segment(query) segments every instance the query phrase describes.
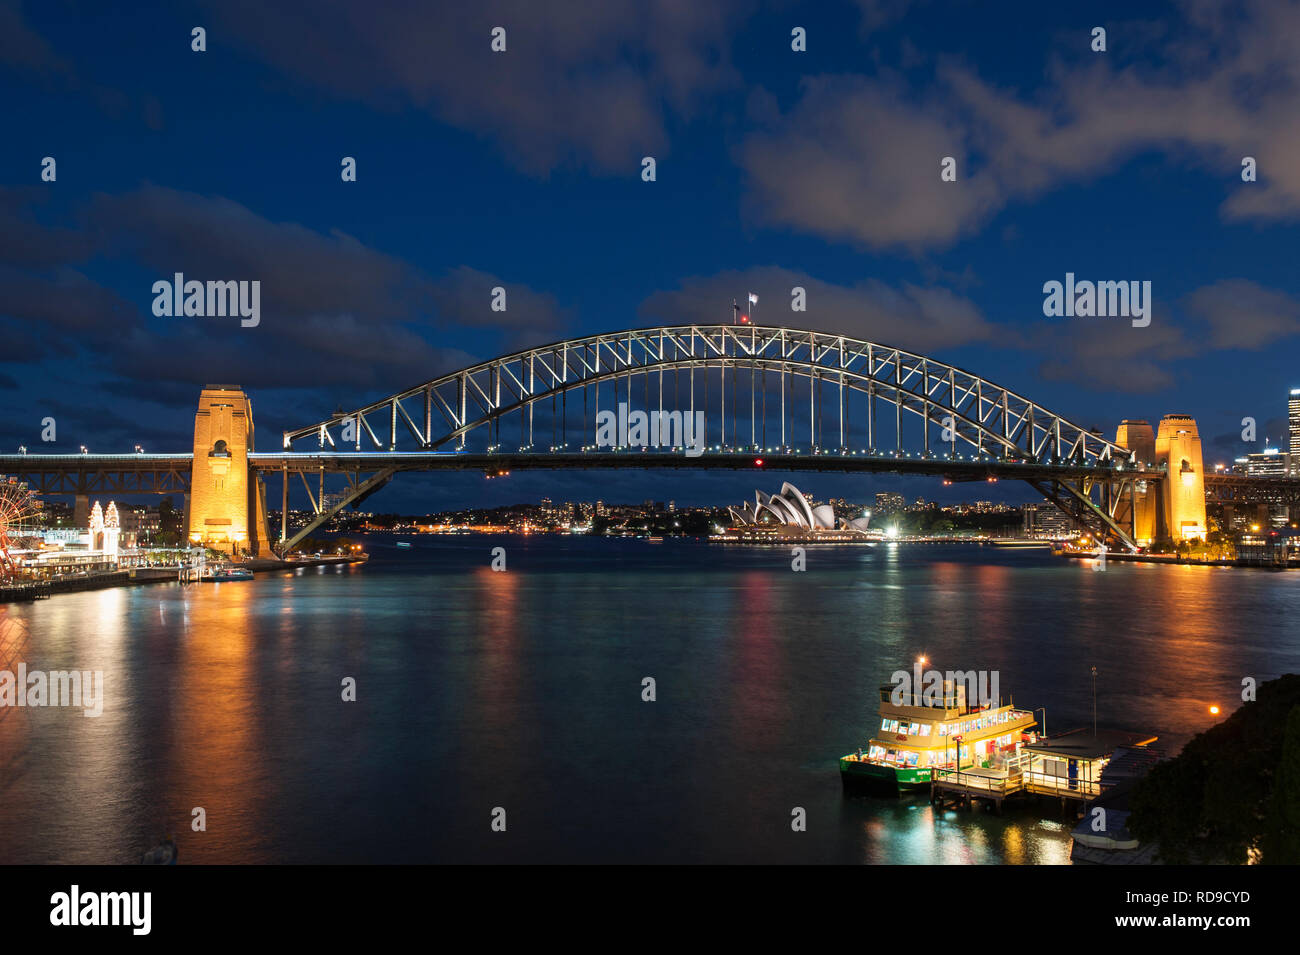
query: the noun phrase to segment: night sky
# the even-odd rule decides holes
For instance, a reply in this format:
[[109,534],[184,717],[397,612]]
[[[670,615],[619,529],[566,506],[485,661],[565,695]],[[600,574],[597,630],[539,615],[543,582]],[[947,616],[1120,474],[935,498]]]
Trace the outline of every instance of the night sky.
[[[1288,2],[1194,3],[664,2],[373,3],[263,0],[128,5],[0,2],[0,448],[63,451],[188,451],[198,390],[207,382],[237,382],[253,395],[259,449],[274,450],[281,432],[515,348],[583,334],[666,323],[730,321],[730,301],[758,293],[758,321],[841,332],[924,353],[979,373],[1111,438],[1119,419],[1188,411],[1198,418],[1209,464],[1284,441],[1286,391],[1299,384],[1300,274],[1296,261],[1300,198],[1300,5]],[[781,476],[596,474],[401,476],[366,507],[413,511],[540,498],[737,503]],[[190,278],[261,280],[261,325],[243,329],[236,318],[154,317],[152,283],[180,271]],[[1149,328],[1118,318],[1046,318],[1043,285],[1070,273],[1088,280],[1150,280],[1155,301]],[[992,496],[986,487],[944,489],[934,479],[795,477],[819,498],[897,489],[945,501]],[[793,285],[808,289],[808,312],[789,311]],[[490,310],[490,288],[507,288],[508,312]],[[1256,418],[1259,441],[1243,444],[1240,420]],[[641,181],[641,157],[656,157],[657,182]],[[956,158],[958,181],[940,181],[942,157]],[[58,441],[41,444],[43,417],[56,418]],[[356,157],[357,182],[340,180],[342,157]],[[492,27],[506,28],[507,52],[490,50]],[[1257,182],[1241,181],[1245,156],[1258,161]],[[806,29],[807,52],[791,51],[793,28]],[[206,28],[206,52],[191,50],[193,27]],[[1091,50],[1093,27],[1106,28],[1106,52]],[[56,159],[56,182],[40,179],[45,156]]]

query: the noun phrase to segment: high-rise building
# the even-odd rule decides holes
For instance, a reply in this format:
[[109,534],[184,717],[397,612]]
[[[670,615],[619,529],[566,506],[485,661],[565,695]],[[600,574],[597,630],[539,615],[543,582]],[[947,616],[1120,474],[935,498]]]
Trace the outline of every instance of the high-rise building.
[[1288,405],[1289,425],[1289,443],[1288,447],[1293,463],[1300,461],[1300,388],[1292,388],[1290,392]]
[[1267,448],[1261,453],[1251,453],[1236,459],[1234,463],[1250,477],[1284,477],[1291,473],[1292,465],[1292,456],[1288,453],[1280,451],[1276,448]]

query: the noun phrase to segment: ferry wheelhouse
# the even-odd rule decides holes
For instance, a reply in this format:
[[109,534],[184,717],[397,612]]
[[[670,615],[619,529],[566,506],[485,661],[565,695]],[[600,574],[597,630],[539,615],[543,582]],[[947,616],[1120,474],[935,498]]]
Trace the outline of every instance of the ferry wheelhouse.
[[840,773],[846,790],[884,786],[902,790],[928,786],[935,771],[983,768],[998,770],[1019,762],[1022,745],[1037,738],[1029,731],[1037,725],[1033,713],[1015,708],[1014,704],[968,705],[965,684],[944,681],[942,695],[915,693],[902,697],[902,706],[893,702],[894,684],[880,687],[879,727],[866,748],[840,758]]

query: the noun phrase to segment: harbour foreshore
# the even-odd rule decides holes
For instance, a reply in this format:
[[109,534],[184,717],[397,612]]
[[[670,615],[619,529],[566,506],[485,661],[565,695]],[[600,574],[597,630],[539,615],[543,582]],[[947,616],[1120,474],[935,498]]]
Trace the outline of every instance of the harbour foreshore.
[[[41,599],[57,594],[177,581],[179,567],[140,567],[103,573],[10,585],[0,585],[0,604]],[[253,571],[272,571],[324,565],[364,563],[368,556],[349,555],[337,557],[325,556],[286,561],[277,559],[257,558],[239,562],[237,566]]]

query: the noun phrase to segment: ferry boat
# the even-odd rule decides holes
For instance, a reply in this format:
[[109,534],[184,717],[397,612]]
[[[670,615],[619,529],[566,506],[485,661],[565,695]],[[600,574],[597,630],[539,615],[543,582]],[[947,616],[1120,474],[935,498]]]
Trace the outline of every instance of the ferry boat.
[[208,579],[215,582],[241,581],[254,579],[254,574],[250,571],[243,568],[227,567],[218,567],[213,570]]
[[893,703],[894,684],[880,687],[880,727],[864,749],[840,758],[842,784],[847,791],[882,788],[902,791],[928,786],[935,771],[978,768],[999,769],[1019,761],[1022,744],[1035,737],[1027,732],[1036,725],[1035,714],[1015,708],[1013,704],[984,706],[967,704],[965,684],[944,681],[942,693],[928,701],[922,691],[903,697],[903,706]]

